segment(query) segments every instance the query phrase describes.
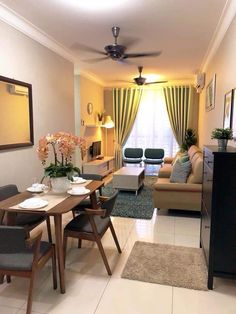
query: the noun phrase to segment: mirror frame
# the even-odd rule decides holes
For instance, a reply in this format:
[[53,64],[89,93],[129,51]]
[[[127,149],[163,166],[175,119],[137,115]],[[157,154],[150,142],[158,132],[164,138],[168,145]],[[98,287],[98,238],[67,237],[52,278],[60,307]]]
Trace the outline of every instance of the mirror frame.
[[30,136],[30,140],[29,142],[17,143],[12,143],[1,145],[0,143],[0,150],[4,150],[14,148],[25,147],[34,145],[34,140],[33,121],[33,111],[32,92],[32,86],[31,84],[16,80],[12,79],[2,76],[0,76],[0,82],[5,82],[11,84],[19,85],[28,88],[28,96],[29,116],[29,126]]

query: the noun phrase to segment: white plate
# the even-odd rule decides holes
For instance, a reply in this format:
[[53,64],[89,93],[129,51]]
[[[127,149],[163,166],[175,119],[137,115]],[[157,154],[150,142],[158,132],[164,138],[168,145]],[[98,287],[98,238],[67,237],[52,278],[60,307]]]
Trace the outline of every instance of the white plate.
[[85,191],[79,192],[75,192],[72,190],[68,190],[67,193],[71,195],[75,195],[79,196],[80,195],[84,195],[90,193],[90,190],[88,189],[83,190]]
[[48,205],[48,201],[46,200],[45,200],[38,198],[29,198],[31,199],[27,199],[18,205],[20,208],[27,209],[37,209],[42,208]]
[[79,180],[71,181],[71,184],[81,184],[87,182],[87,180],[82,178],[77,179]]
[[34,187],[30,187],[26,189],[28,190],[27,191],[35,193],[39,193],[44,191],[43,190],[42,188]]

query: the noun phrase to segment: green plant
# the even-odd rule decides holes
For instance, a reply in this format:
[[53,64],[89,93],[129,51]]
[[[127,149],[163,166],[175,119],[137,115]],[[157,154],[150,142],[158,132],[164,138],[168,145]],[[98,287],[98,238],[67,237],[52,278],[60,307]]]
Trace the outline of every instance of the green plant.
[[226,139],[230,140],[233,139],[233,132],[231,128],[216,128],[212,131],[211,138],[214,139]]
[[184,151],[188,150],[191,146],[196,144],[197,142],[197,137],[194,129],[188,128],[185,133],[185,137],[183,142],[181,146],[181,150]]

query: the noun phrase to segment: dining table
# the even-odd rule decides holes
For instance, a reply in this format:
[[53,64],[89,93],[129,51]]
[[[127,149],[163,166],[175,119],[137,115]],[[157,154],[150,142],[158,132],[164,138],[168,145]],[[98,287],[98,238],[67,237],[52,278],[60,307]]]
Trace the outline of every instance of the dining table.
[[[53,217],[55,230],[55,245],[58,264],[59,275],[60,285],[60,289],[61,293],[65,293],[66,289],[65,284],[65,269],[64,264],[63,241],[62,216],[67,213],[71,211],[85,199],[89,196],[91,204],[91,208],[95,209],[99,207],[99,204],[97,199],[96,190],[100,189],[104,186],[104,182],[100,181],[89,181],[85,187],[90,191],[86,194],[82,195],[70,195],[66,193],[58,195],[61,199],[50,207],[50,209],[44,211],[44,207],[40,210],[30,209],[24,210],[17,205],[32,197],[33,192],[25,191],[0,202],[0,211],[5,211],[7,214],[7,225],[14,225],[15,218],[18,212],[41,214],[43,213],[48,216]],[[42,199],[49,199],[49,205],[50,203],[50,194],[54,194],[49,192],[48,194],[42,194]],[[41,194],[37,194],[37,198],[41,196]]]

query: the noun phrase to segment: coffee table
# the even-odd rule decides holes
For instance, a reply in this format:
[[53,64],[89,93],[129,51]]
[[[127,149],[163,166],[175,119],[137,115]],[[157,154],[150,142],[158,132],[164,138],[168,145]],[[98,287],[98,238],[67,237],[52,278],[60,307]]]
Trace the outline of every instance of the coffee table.
[[123,167],[118,170],[119,171],[114,172],[113,177],[113,188],[121,190],[128,190],[135,191],[137,196],[137,194],[139,189],[144,183],[144,168],[138,167]]

